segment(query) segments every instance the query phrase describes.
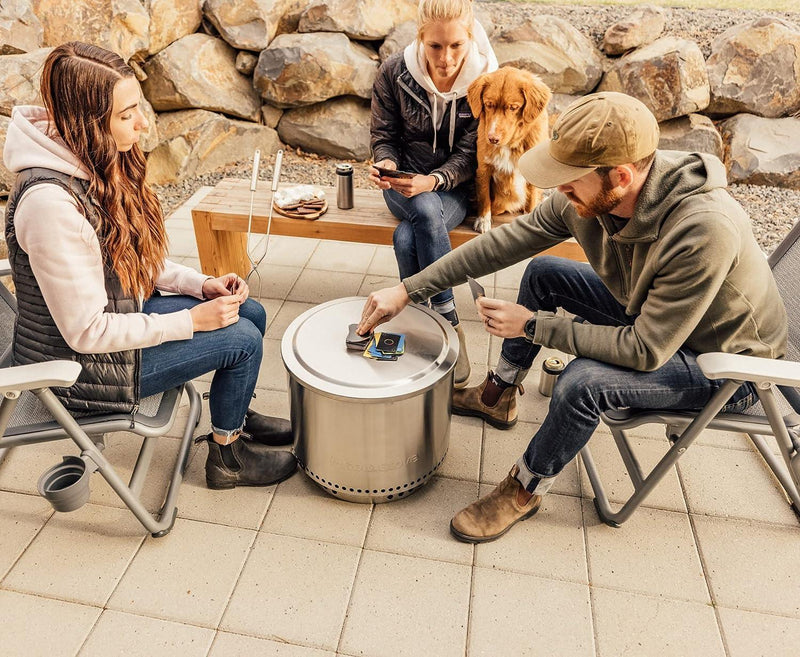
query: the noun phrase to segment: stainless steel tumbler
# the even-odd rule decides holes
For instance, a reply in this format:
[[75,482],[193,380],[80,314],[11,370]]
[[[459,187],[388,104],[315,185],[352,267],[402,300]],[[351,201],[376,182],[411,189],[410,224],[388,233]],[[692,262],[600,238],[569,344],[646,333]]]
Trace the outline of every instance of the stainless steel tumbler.
[[552,393],[557,377],[565,367],[564,361],[556,357],[549,357],[544,361],[540,377],[538,389],[543,396],[551,397]]
[[345,163],[336,164],[337,182],[337,207],[341,209],[350,209],[354,207],[353,198],[353,168],[351,164]]

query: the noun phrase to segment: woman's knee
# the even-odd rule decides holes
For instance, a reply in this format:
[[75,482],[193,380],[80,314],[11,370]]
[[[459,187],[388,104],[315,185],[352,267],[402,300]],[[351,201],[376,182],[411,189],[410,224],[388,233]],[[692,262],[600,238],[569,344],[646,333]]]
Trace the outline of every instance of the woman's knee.
[[239,321],[223,329],[224,333],[225,346],[233,351],[242,353],[250,357],[254,357],[260,360],[263,353],[263,335],[258,326],[248,319],[240,316]]
[[245,319],[251,322],[256,328],[262,337],[265,335],[267,318],[266,311],[261,303],[249,297],[240,307],[239,311],[240,319]]
[[409,221],[418,228],[426,228],[432,226],[438,227],[442,224],[443,212],[442,201],[436,193],[431,192],[427,192],[416,195],[408,200],[408,213]]

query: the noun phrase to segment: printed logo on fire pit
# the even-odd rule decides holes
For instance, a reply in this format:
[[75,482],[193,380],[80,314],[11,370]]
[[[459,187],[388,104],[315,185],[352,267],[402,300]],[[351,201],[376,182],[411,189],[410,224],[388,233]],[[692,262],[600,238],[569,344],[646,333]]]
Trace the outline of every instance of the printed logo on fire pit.
[[409,464],[418,462],[418,455],[414,454],[403,461],[397,461],[380,464],[372,464],[352,463],[333,457],[330,458],[330,464],[342,467],[350,471],[367,472],[382,472],[397,469]]

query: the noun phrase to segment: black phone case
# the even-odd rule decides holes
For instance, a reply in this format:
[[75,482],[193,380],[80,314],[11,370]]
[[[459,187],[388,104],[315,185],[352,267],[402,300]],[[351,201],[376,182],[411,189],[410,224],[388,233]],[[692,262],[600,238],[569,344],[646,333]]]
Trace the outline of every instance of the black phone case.
[[393,333],[382,333],[376,345],[376,349],[382,353],[388,355],[396,354],[398,349],[401,336]]

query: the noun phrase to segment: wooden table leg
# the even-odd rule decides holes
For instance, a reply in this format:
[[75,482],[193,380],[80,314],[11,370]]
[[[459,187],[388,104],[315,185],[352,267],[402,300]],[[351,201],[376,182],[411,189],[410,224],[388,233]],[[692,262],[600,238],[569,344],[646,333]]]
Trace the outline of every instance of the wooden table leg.
[[202,273],[215,277],[233,272],[244,278],[250,272],[250,266],[247,257],[247,237],[245,233],[213,230],[211,226],[211,217],[209,212],[192,210],[192,216]]

